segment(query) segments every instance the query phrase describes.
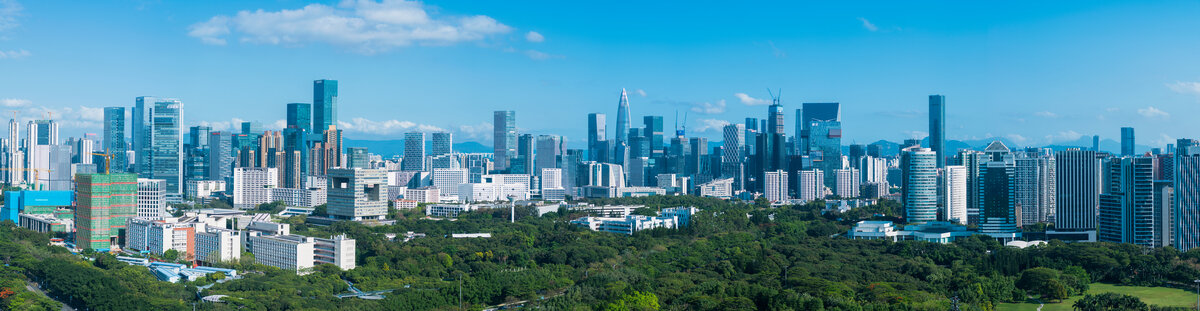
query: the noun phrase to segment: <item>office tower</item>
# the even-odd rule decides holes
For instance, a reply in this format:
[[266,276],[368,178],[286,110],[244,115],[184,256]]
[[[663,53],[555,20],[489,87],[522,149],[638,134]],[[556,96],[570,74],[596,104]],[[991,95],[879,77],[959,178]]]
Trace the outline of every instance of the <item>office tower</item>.
[[116,238],[121,236],[122,231],[126,228],[126,220],[135,216],[137,185],[135,174],[81,174],[76,176],[76,197],[75,224],[76,228],[75,239],[76,246],[82,249],[105,250],[117,243]]
[[149,97],[137,97],[133,113],[134,123],[135,153],[137,157],[136,164],[140,177],[167,180],[167,195],[182,195],[184,160],[185,154],[183,148],[183,103],[176,99],[168,99]]
[[770,134],[781,134],[785,133],[785,125],[783,108],[777,99],[768,108],[768,118],[767,120],[768,124],[766,132]]
[[59,144],[59,135],[58,137],[59,128],[58,124],[52,120],[33,120],[29,122],[27,144],[32,145],[55,145]]
[[536,142],[534,136],[530,134],[520,134],[517,140],[515,157],[510,162],[509,173],[514,174],[532,174],[534,170],[535,160],[534,155]]
[[1100,139],[1098,135],[1094,135],[1092,138],[1092,146],[1091,151],[1100,152],[1099,144],[1100,140]]
[[801,150],[807,152],[812,150],[810,136],[817,135],[810,132],[813,121],[835,121],[840,122],[840,103],[803,103],[803,120],[797,120],[797,122],[804,122],[801,135]]
[[431,156],[437,156],[449,154],[453,153],[452,148],[453,142],[452,137],[452,133],[446,132],[436,132],[431,134],[432,145]]
[[346,163],[345,168],[370,168],[368,148],[358,147],[350,147],[346,149]]
[[559,168],[545,168],[540,171],[541,185],[540,189],[543,191],[543,195],[545,195],[545,190],[550,189],[563,189],[563,169]]
[[404,144],[404,157],[402,160],[402,170],[407,171],[425,171],[425,166],[424,133],[420,132],[410,132],[405,133]]
[[979,151],[969,150],[960,150],[958,157],[958,164],[964,167],[966,171],[966,181],[968,192],[966,202],[967,224],[979,224],[981,205],[980,197],[978,193],[980,186],[979,175],[983,166],[987,161],[985,154]]
[[323,80],[315,80],[313,84],[313,105],[311,111],[310,128],[308,125],[306,131],[311,133],[314,130],[322,131],[332,125],[337,125],[337,115],[338,85],[336,80]]
[[39,182],[39,189],[46,190],[56,191],[60,190],[65,191],[73,189],[73,176],[71,162],[72,154],[70,145],[49,145],[47,146],[39,146],[39,149],[49,151],[46,155],[46,171],[36,175],[45,182]]
[[1016,205],[1020,207],[1021,214],[1019,215],[1022,225],[1026,225],[1049,221],[1055,209],[1056,191],[1055,172],[1056,166],[1050,149],[1029,148],[1021,152],[1017,152],[1015,157],[1016,169],[1015,187]]
[[329,169],[329,186],[327,191],[328,199],[327,207],[329,215],[333,218],[351,220],[382,219],[387,215],[388,196],[386,171],[379,169],[341,168]]
[[[284,144],[281,132],[277,131],[266,131],[263,135],[258,138],[258,143],[256,153],[256,162],[251,166],[262,168],[277,168],[283,165],[285,153],[284,150]],[[283,180],[282,175],[278,180]]]
[[289,125],[289,127],[284,129],[282,137],[283,141],[283,162],[277,166],[282,173],[284,177],[281,182],[284,188],[304,188],[305,180],[309,174],[309,152],[308,143],[309,132],[297,125]]
[[1192,139],[1180,139],[1176,142],[1174,180],[1173,233],[1173,246],[1183,252],[1200,246],[1200,141]]
[[[814,167],[827,172],[842,168],[841,135],[841,125],[839,121],[829,120],[815,120],[810,122],[809,128],[805,130],[810,134],[808,138],[809,146],[807,153],[812,160]],[[826,181],[826,186],[833,188],[834,184],[832,178]]]
[[536,152],[533,170],[529,174],[536,174],[547,168],[560,168],[562,160],[566,150],[565,146],[566,144],[564,137],[552,135],[538,135],[536,142]]
[[745,137],[743,141],[745,145],[746,151],[742,154],[748,157],[758,148],[754,145],[757,143],[756,138],[759,132],[758,119],[756,118],[746,118],[744,127],[745,133],[744,132]]
[[902,190],[907,222],[914,223],[937,221],[937,205],[938,201],[937,188],[938,183],[936,161],[936,153],[927,148],[911,147],[902,151],[901,160],[901,167],[904,173]]
[[842,198],[855,198],[859,197],[860,185],[860,170],[853,168],[847,168],[845,169],[835,169],[833,173],[835,180],[834,194]]
[[622,171],[622,166],[614,164],[604,163],[589,162],[582,164],[583,173],[581,172],[582,183],[578,186],[591,186],[612,188],[623,187],[627,184],[624,179],[625,174]]
[[93,139],[94,135],[89,133],[90,134],[85,134],[85,137],[72,141],[69,138],[68,142],[72,147],[72,163],[83,164],[93,164],[93,153],[97,153],[101,151],[96,149],[99,144]]
[[744,186],[743,159],[742,152],[743,148],[742,139],[744,130],[744,126],[739,124],[729,124],[723,127],[723,136],[722,173],[722,177],[732,177],[734,181],[733,189],[738,190],[742,190]]
[[588,158],[590,161],[605,162],[609,162],[606,155],[612,151],[602,149],[602,142],[606,140],[606,118],[605,114],[597,113],[590,113],[588,116],[588,131],[587,135],[588,151]]
[[1135,153],[1135,142],[1134,129],[1131,127],[1121,127],[1121,156],[1133,156]]
[[240,124],[241,134],[252,135],[259,135],[263,134],[263,130],[262,123],[257,121],[245,121]]
[[[688,145],[689,149],[684,156],[686,157],[685,164],[685,174],[693,177],[693,184],[706,183],[713,177],[707,161],[705,161],[708,155],[708,142],[707,138],[699,137],[693,137],[688,140]],[[705,175],[704,179],[699,175]]]
[[[312,108],[311,104],[303,103],[287,103],[286,127],[302,129],[305,133],[312,133],[313,129],[312,125],[313,121],[312,116]],[[321,127],[322,130],[327,127]]]
[[941,95],[929,95],[929,143],[930,149],[937,153],[937,166],[940,168],[945,166],[945,160],[946,156],[945,152],[945,96]]
[[861,159],[867,156],[866,153],[866,146],[859,144],[851,144],[848,149],[847,159],[850,167],[855,168],[861,168],[859,167]]
[[883,146],[879,144],[869,144],[867,147],[867,155],[871,157],[880,158],[883,152],[882,153]]
[[1155,165],[1153,157],[1126,157],[1112,159],[1103,165],[1102,173],[1106,178],[1103,193],[1099,195],[1099,212],[1097,232],[1099,241],[1119,243],[1129,243],[1150,247],[1161,246],[1160,229],[1163,225],[1161,211],[1155,211],[1154,175]]
[[1100,176],[1100,164],[1095,151],[1073,148],[1055,153],[1056,179],[1056,201],[1055,224],[1056,230],[1071,231],[1089,231],[1096,230],[1097,226],[1096,216],[1099,204]]
[[889,166],[887,159],[867,156],[861,159],[858,166],[861,176],[862,183],[875,183],[883,185],[885,189],[888,184],[887,177]]
[[510,163],[517,154],[517,142],[518,136],[515,121],[515,111],[494,111],[494,127],[493,131],[494,143],[494,162],[495,170],[500,171],[504,171],[509,170]]
[[2,172],[5,176],[5,180],[10,186],[14,186],[22,184],[28,179],[24,178],[25,160],[25,153],[20,143],[19,134],[19,125],[16,119],[10,119],[9,126],[9,136],[4,142],[5,165],[9,170]]
[[458,169],[434,169],[432,173],[432,182],[433,186],[439,189],[439,195],[446,196],[455,196],[459,195],[459,185],[468,183],[468,170],[460,168]]
[[943,184],[945,187],[942,205],[944,209],[945,220],[963,225],[967,225],[967,196],[970,191],[967,187],[967,171],[966,167],[958,165],[951,165],[943,167]]
[[789,188],[788,187],[788,173],[783,170],[777,170],[775,171],[769,171],[764,173],[764,197],[771,202],[780,202],[788,199]]
[[998,234],[1019,232],[1014,190],[1015,176],[1015,168],[1011,162],[1001,161],[988,161],[982,168],[979,175],[980,181],[979,193],[981,206],[979,221],[980,233],[991,233]]
[[125,107],[104,107],[103,132],[103,140],[100,152],[109,154],[112,158],[107,161],[111,168],[102,168],[98,171],[104,172],[106,169],[113,172],[126,172],[128,165],[128,160],[124,152],[127,150],[126,133],[126,111]]
[[232,134],[223,131],[219,132],[211,132],[208,141],[208,164],[209,172],[206,180],[223,180],[232,177],[232,172],[234,161],[234,151],[232,147]]
[[797,180],[797,185],[796,194],[800,200],[807,202],[818,200],[824,198],[825,191],[824,180],[825,178],[823,170],[818,169],[799,170],[799,177]]
[[1156,213],[1156,221],[1162,226],[1156,226],[1156,235],[1158,245],[1164,246],[1173,245],[1174,213],[1174,189],[1173,182],[1166,180],[1156,180],[1154,183],[1154,209]]
[[616,137],[615,138],[616,141],[615,146],[628,146],[628,141],[626,137],[627,133],[629,133],[631,129],[631,118],[626,90],[623,87],[620,97],[618,108],[615,133]]
[[643,136],[646,140],[649,152],[649,154],[645,155],[653,159],[661,157],[665,155],[663,148],[664,147],[663,116],[645,116],[643,120],[645,128],[644,126]]
[[136,178],[137,187],[136,206],[135,216],[141,218],[153,218],[170,217],[166,210],[166,181],[159,179],[150,179]]

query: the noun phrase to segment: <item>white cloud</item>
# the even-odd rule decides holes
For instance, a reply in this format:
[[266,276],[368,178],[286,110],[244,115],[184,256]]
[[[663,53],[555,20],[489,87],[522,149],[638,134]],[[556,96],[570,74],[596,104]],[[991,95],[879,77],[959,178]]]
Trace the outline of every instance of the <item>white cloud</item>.
[[14,0],[0,0],[0,32],[18,27],[17,17],[24,8],[19,3]]
[[544,42],[545,39],[543,35],[537,32],[533,31],[529,31],[525,36],[526,40],[530,42],[539,43]]
[[859,17],[858,20],[862,23],[862,27],[872,32],[878,31],[878,27],[865,18],[863,17]]
[[1160,133],[1160,138],[1153,142],[1158,146],[1165,146],[1169,144],[1173,144],[1176,143],[1176,139],[1173,138],[1164,133]]
[[0,99],[0,105],[3,105],[5,107],[23,107],[31,105],[33,103],[29,100],[25,99],[5,98],[7,99]]
[[1193,94],[1200,95],[1200,82],[1185,82],[1180,81],[1173,83],[1168,83],[1166,86],[1173,91],[1178,93],[1185,94]]
[[697,103],[692,103],[691,111],[704,114],[720,114],[725,112],[726,108],[726,100],[720,100],[715,103],[716,104],[707,102]]
[[18,50],[14,50],[4,51],[0,50],[0,59],[17,59],[27,57],[31,55],[29,51],[22,49]]
[[539,51],[535,50],[528,50],[524,53],[530,58],[536,60],[543,60],[557,58],[564,58],[560,55],[554,55]]
[[286,120],[284,119],[280,119],[275,121],[268,124],[265,124],[266,129],[275,130],[281,130],[285,128],[286,128]]
[[1138,114],[1148,118],[1152,118],[1159,117],[1166,118],[1170,116],[1167,112],[1163,111],[1152,106],[1137,110]]
[[647,95],[647,93],[642,89],[639,89],[635,90],[635,93],[642,97],[646,97]]
[[464,125],[458,126],[458,135],[460,137],[483,141],[489,141],[493,139],[492,132],[494,127],[493,124],[484,122],[476,125]]
[[[928,132],[920,131],[904,131],[904,132],[909,138],[916,139],[921,139],[927,137],[928,137]],[[992,136],[990,135],[985,135],[988,136]]]
[[743,104],[748,105],[769,105],[770,101],[764,99],[760,99],[756,98],[750,96],[745,93],[735,93],[734,96],[738,98]]
[[430,45],[448,45],[462,42],[479,41],[492,36],[509,33],[513,28],[484,15],[464,16],[431,16],[429,8],[418,2],[395,0],[385,0],[378,2],[371,0],[347,1],[335,7],[319,4],[310,4],[300,9],[273,11],[258,10],[252,11],[240,11],[232,16],[216,16],[204,22],[194,24],[189,27],[189,36],[196,37],[208,44],[224,45],[228,37],[247,43],[298,46],[314,43],[321,43],[346,47],[365,53],[372,53],[415,44]]
[[1028,140],[1027,138],[1021,135],[1017,134],[1007,134],[1009,135],[1005,135],[1005,137],[1015,143],[1020,144],[1025,144]]
[[100,129],[103,119],[103,108],[82,106],[72,107],[53,108],[41,106],[30,106],[29,102],[25,100],[25,106],[5,106],[15,108],[25,107],[17,110],[16,119],[21,123],[27,122],[31,120],[36,120],[51,119],[60,124],[60,127],[70,129],[76,128],[83,129]]
[[696,121],[701,125],[693,130],[696,132],[707,132],[714,131],[718,132],[722,131],[724,126],[725,126],[731,123],[725,120],[711,119],[701,119]]
[[1058,133],[1046,136],[1046,140],[1051,143],[1058,142],[1071,141],[1078,140],[1083,135],[1079,133],[1072,130],[1065,131],[1061,131]]
[[1041,111],[1033,113],[1035,116],[1047,118],[1055,118],[1059,116],[1055,113],[1048,111]]
[[344,121],[339,121],[338,127],[348,132],[355,132],[378,135],[390,135],[413,131],[427,132],[444,131],[446,130],[435,126],[417,123],[409,121],[391,120],[377,121],[361,118],[353,118],[350,122]]

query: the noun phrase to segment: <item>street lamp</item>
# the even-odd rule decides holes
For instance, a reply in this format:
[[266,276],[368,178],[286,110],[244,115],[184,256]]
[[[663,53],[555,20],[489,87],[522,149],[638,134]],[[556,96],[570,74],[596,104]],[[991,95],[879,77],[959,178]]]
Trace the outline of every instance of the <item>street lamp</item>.
[[1200,311],[1200,279],[1193,280],[1197,287],[1197,310]]

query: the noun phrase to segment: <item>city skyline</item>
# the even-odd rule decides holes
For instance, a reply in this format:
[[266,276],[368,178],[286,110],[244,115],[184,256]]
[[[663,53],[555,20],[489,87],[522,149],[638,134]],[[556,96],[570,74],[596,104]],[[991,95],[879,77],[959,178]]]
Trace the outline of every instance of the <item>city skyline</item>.
[[[446,130],[463,140],[492,145],[490,111],[515,110],[519,133],[564,135],[573,148],[586,143],[586,126],[579,126],[590,112],[617,116],[613,101],[622,88],[629,89],[630,117],[661,116],[669,127],[676,111],[686,115],[689,135],[720,141],[722,122],[740,123],[744,117],[766,118],[770,96],[764,89],[782,88],[784,128],[792,129],[794,110],[809,102],[839,102],[843,107],[844,144],[925,137],[928,130],[926,105],[929,94],[945,94],[946,140],[1005,138],[1020,145],[1039,146],[1096,135],[1117,141],[1122,126],[1135,127],[1139,144],[1158,147],[1200,129],[1180,117],[1198,112],[1194,65],[1177,62],[1198,50],[1196,45],[1176,42],[1187,35],[1161,31],[1199,23],[1190,19],[1200,6],[1162,3],[1114,4],[1028,4],[990,10],[966,4],[941,3],[889,12],[884,7],[865,10],[828,4],[789,4],[826,13],[819,17],[780,19],[778,14],[757,6],[730,8],[738,25],[728,29],[690,19],[712,13],[684,11],[655,22],[651,17],[668,9],[651,6],[620,13],[609,30],[584,30],[601,17],[582,13],[566,14],[580,20],[538,16],[498,4],[410,3],[316,3],[289,1],[269,4],[232,3],[192,7],[186,4],[146,4],[97,8],[123,23],[97,23],[90,37],[63,31],[97,20],[92,16],[53,11],[51,4],[0,1],[0,67],[21,74],[1,76],[3,106],[21,111],[20,122],[52,114],[63,126],[63,137],[102,132],[103,107],[130,106],[138,95],[178,98],[190,107],[184,126],[207,125],[216,130],[236,130],[237,120],[260,121],[266,129],[280,129],[286,103],[312,103],[310,80],[329,79],[341,81],[337,107],[341,127],[351,139],[399,139],[405,132]],[[407,36],[356,38],[351,30],[319,36],[304,28],[250,27],[249,20],[333,16],[408,29]],[[99,40],[109,48],[78,59],[73,52]],[[427,26],[449,27],[459,35],[412,35]],[[960,14],[938,21],[922,20],[949,10]],[[167,54],[148,48],[159,44],[178,47]],[[448,115],[440,108],[450,106],[466,112]],[[637,34],[638,24],[659,26]],[[1129,50],[1136,45],[1171,48]],[[164,26],[146,29],[140,21]],[[619,128],[611,116],[606,127]]]

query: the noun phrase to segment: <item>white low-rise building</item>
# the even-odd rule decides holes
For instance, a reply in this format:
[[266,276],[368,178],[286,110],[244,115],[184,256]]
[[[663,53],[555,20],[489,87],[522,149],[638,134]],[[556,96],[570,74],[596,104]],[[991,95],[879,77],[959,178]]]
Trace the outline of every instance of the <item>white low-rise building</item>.
[[355,240],[342,235],[327,239],[295,235],[274,235],[272,236],[254,236],[249,238],[254,247],[251,251],[254,255],[257,263],[294,271],[301,274],[306,274],[317,264],[332,264],[344,270],[355,269]]
[[226,182],[222,180],[189,180],[186,185],[185,192],[186,196],[193,198],[208,198],[212,197],[214,193],[223,192],[226,190]]
[[596,217],[592,216],[584,217],[571,221],[571,223],[595,231],[618,233],[630,235],[638,231],[659,228],[677,228],[687,226],[690,222],[691,216],[698,210],[692,207],[678,207],[665,209],[659,213],[659,216],[629,215],[622,217]]
[[484,205],[458,204],[432,204],[425,207],[426,216],[434,217],[453,218],[458,216],[463,213],[478,209],[482,207],[487,207]]
[[239,260],[242,252],[242,231],[208,227],[206,232],[196,233],[196,260],[204,263],[233,262]]
[[141,218],[129,218],[126,223],[126,241],[125,248],[136,251],[147,251],[154,254],[162,254],[168,250],[173,249],[179,252],[182,258],[192,258],[195,254],[195,236],[197,232],[204,232],[206,228],[203,223],[195,222],[180,222],[178,218],[151,219]]
[[160,179],[153,179],[137,178],[137,201],[136,216],[144,218],[159,218],[168,216],[166,210],[167,203],[166,200],[166,180]]
[[906,226],[903,230],[898,230],[892,221],[871,221],[859,221],[846,235],[852,239],[884,239],[893,241],[910,240],[922,241],[946,244],[952,242],[958,238],[971,236],[979,233],[969,230],[964,226],[948,222],[930,222]]
[[461,202],[471,203],[476,202],[502,202],[512,200],[529,200],[529,193],[527,184],[513,183],[467,183],[459,185],[459,198]]
[[728,178],[724,179],[718,179],[699,185],[699,195],[703,197],[712,197],[726,199],[732,197],[733,191],[733,178]]
[[402,199],[397,200],[393,201],[393,207],[397,209],[413,209],[419,207],[419,202],[414,200]]
[[438,203],[440,200],[440,189],[430,186],[428,187],[424,187],[413,189],[408,189],[404,191],[404,199],[411,200],[421,203]]

